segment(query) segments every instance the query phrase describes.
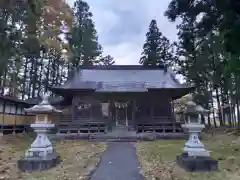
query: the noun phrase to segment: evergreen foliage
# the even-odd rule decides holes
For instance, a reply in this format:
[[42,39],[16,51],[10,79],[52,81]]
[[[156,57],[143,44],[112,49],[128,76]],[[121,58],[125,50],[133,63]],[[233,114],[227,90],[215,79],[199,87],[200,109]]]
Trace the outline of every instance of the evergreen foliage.
[[74,3],[73,9],[63,0],[29,0],[25,1],[9,0],[1,0],[0,5],[0,94],[7,94],[25,99],[37,97],[44,91],[48,91],[50,87],[62,84],[67,80],[70,71],[81,65],[88,65],[105,63],[112,64],[113,59],[109,56],[102,58],[102,48],[98,41],[97,33],[88,4],[84,1],[78,0]]
[[146,41],[143,47],[142,57],[140,59],[139,63],[143,65],[144,66],[158,66],[167,64],[171,59],[172,58],[171,47],[170,41],[159,31],[156,20],[153,19],[150,23],[149,28],[149,30],[146,34]]
[[[185,76],[187,82],[195,84],[196,88],[195,94],[197,101],[207,109],[212,109],[214,125],[216,126],[218,120],[222,126],[226,124],[240,126],[240,118],[239,101],[240,96],[239,89],[240,55],[239,44],[240,46],[239,25],[240,19],[239,12],[240,4],[238,0],[233,0],[217,1],[211,0],[207,1],[203,0],[172,0],[169,5],[165,13],[165,14],[170,21],[176,21],[177,17],[181,21],[177,27],[178,31],[179,42],[175,43],[177,60],[174,65],[177,71]],[[227,118],[222,114],[223,106],[231,115]],[[206,123],[211,124],[209,115],[207,122],[202,121]]]

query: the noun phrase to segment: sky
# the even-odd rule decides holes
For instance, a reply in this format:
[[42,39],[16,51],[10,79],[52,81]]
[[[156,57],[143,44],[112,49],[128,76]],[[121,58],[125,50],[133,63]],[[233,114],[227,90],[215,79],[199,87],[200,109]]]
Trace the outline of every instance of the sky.
[[[121,65],[138,64],[141,55],[142,49],[145,39],[145,35],[148,30],[149,24],[152,19],[156,19],[158,23],[158,26],[161,32],[172,41],[177,41],[177,35],[176,24],[169,22],[165,16],[164,18],[164,12],[167,8],[170,0],[86,0],[90,6],[90,10],[93,14],[93,20],[95,23],[97,32],[98,32],[99,41],[103,48],[104,56],[108,54],[114,57],[116,64]],[[75,0],[67,0],[71,6]]]

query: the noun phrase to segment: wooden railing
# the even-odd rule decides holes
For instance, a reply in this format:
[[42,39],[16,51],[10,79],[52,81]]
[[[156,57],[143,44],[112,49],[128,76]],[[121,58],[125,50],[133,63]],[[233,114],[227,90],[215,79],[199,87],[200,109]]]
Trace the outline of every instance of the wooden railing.
[[69,115],[60,115],[62,116],[57,116],[53,117],[53,120],[56,125],[56,129],[57,133],[101,133],[99,132],[104,133],[107,131],[107,121],[102,118],[97,119],[93,118],[87,118],[89,117],[83,118],[85,117],[80,117]]
[[146,120],[141,120],[137,121],[136,126],[137,132],[150,132],[167,133],[179,133],[183,132],[183,130],[181,126],[182,124],[182,122],[176,122],[174,118],[168,117],[161,117],[157,118],[153,118],[149,120],[145,119]]
[[[71,115],[55,115],[50,116],[51,122],[57,126],[52,133],[105,133],[110,128],[112,123],[102,117],[97,118],[73,116]],[[176,122],[174,118],[164,117],[154,118],[150,119],[144,118],[140,119],[136,119],[133,125],[137,132],[151,132],[168,133],[172,133],[183,132],[181,126],[182,122]],[[5,114],[0,117],[1,121],[0,128],[0,132],[5,134],[23,132],[31,132],[30,124],[34,122],[36,116],[24,115],[19,115],[21,116],[14,115],[10,117],[10,115]]]

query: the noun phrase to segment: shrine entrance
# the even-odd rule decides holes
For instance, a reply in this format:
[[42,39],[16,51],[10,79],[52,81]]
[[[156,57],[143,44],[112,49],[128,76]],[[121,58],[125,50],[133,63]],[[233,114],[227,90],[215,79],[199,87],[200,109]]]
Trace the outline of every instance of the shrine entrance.
[[132,116],[132,106],[130,101],[128,102],[118,102],[114,101],[113,118],[112,118],[115,125],[115,127],[120,128],[118,127],[128,128],[130,124],[131,126]]

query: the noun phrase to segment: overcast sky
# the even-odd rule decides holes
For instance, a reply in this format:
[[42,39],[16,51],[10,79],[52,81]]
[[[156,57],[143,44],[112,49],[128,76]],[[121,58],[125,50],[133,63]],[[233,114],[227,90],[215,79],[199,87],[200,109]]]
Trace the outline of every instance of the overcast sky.
[[[93,14],[93,19],[95,23],[99,38],[99,43],[103,46],[104,54],[109,54],[115,58],[116,64],[138,64],[139,59],[141,54],[143,44],[145,40],[145,35],[148,29],[149,24],[152,18],[157,20],[160,31],[172,41],[177,40],[176,31],[176,24],[168,22],[167,18],[163,15],[165,10],[166,10],[170,0],[86,0],[90,6],[90,10]],[[66,0],[71,4],[72,4],[74,0]]]

